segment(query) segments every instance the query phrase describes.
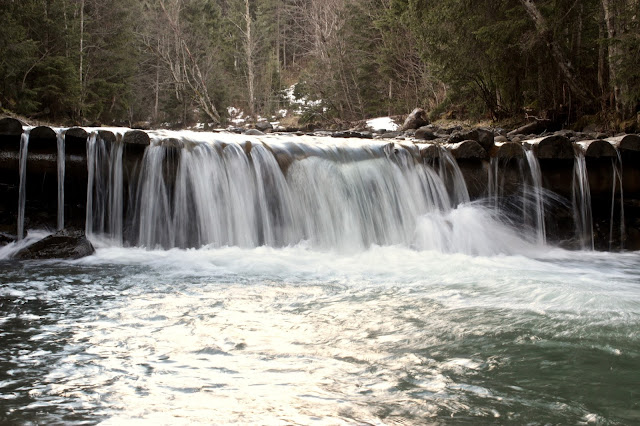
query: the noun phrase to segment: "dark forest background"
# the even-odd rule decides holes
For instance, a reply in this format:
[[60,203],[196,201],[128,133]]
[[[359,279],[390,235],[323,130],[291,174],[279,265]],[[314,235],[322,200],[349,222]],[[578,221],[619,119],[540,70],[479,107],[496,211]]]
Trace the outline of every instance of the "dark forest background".
[[322,101],[301,111],[303,121],[352,121],[375,116],[403,114],[418,106],[427,109],[433,117],[501,120],[531,116],[576,124],[599,122],[613,129],[637,123],[640,95],[640,0],[125,0],[0,0],[0,106],[6,112],[62,124],[130,124],[142,121],[183,125],[198,121],[225,124],[228,106],[240,107],[249,117],[270,116],[290,106],[283,90],[295,84],[295,97]]

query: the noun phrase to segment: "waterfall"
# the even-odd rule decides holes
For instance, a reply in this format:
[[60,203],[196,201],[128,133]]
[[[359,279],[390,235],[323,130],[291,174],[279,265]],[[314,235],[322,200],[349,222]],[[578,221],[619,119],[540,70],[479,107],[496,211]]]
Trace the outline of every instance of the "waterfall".
[[92,132],[87,141],[87,198],[85,224],[85,232],[89,237],[99,235],[111,239],[113,243],[121,245],[123,236],[123,167],[122,163],[123,145],[120,141],[109,143],[99,136],[98,132]]
[[499,159],[496,157],[491,157],[489,166],[488,171],[487,197],[496,212],[499,210],[499,204],[500,192],[501,186],[499,180]]
[[545,210],[543,189],[542,184],[542,176],[539,161],[530,147],[524,151],[530,174],[530,183],[523,185],[523,196],[522,198],[524,223],[534,229],[535,233],[535,242],[540,245],[546,244]]
[[61,129],[56,132],[57,146],[57,173],[58,195],[57,200],[58,204],[57,219],[57,229],[60,230],[64,228],[64,191],[65,169],[65,131]]
[[594,250],[594,243],[592,213],[591,198],[584,149],[578,144],[574,145],[575,152],[574,169],[572,185],[572,209],[576,231],[576,235],[579,240],[581,249],[586,250]]
[[440,145],[439,160],[439,175],[441,179],[450,190],[450,195],[455,205],[463,203],[468,203],[470,200],[469,193],[462,173],[452,153]]
[[620,210],[620,250],[624,249],[625,229],[624,202],[624,197],[622,175],[622,158],[619,149],[616,149],[616,158],[611,160],[612,170],[612,197],[610,221],[609,240],[609,250],[613,251],[615,203],[616,189],[616,184],[619,184]]
[[[137,180],[131,183],[132,202],[126,213],[114,206],[119,198],[104,194],[121,194],[122,152],[112,148],[109,163],[105,164],[108,149],[96,135],[92,133],[88,147],[89,190],[87,194],[87,230],[94,235],[107,231],[99,226],[106,215],[121,225],[123,214],[132,227],[123,243],[150,248],[221,246],[255,247],[262,245],[277,247],[292,245],[307,241],[314,246],[325,248],[361,249],[374,245],[420,245],[416,232],[422,216],[434,213],[445,214],[470,198],[454,157],[445,155],[439,172],[418,160],[409,149],[399,146],[390,151],[381,143],[362,146],[300,142],[282,138],[266,138],[252,141],[230,138],[223,140],[182,140],[182,150],[165,144],[157,137],[145,151]],[[118,226],[111,223],[109,236],[115,236]],[[448,189],[442,177],[452,183],[453,190]],[[107,187],[100,183],[111,182]]]
[[24,225],[26,201],[26,176],[27,162],[29,138],[29,132],[27,129],[21,136],[19,159],[19,195],[18,208],[17,231],[17,236],[18,240],[22,240],[24,237]]

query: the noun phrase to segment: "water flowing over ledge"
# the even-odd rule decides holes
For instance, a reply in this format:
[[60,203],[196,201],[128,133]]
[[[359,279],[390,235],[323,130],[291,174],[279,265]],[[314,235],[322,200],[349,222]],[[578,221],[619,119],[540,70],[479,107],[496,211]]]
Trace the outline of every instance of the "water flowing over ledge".
[[[518,143],[508,142],[482,146],[472,140],[451,144],[425,143],[421,141],[344,139],[290,134],[254,136],[219,133],[153,131],[145,132],[126,129],[52,129],[39,127],[3,135],[0,168],[8,197],[2,207],[6,213],[17,209],[17,236],[23,238],[25,228],[60,229],[67,225],[83,228],[90,239],[110,245],[161,248],[290,246],[305,242],[316,248],[356,251],[375,245],[396,245],[422,250],[476,254],[516,253],[528,246],[543,246],[548,243],[582,249],[637,249],[640,245],[635,213],[640,184],[635,180],[640,137],[632,136],[572,143],[559,134]],[[11,176],[14,156],[12,143],[21,135],[21,142],[15,147],[19,180]],[[10,201],[17,194],[15,206]]]

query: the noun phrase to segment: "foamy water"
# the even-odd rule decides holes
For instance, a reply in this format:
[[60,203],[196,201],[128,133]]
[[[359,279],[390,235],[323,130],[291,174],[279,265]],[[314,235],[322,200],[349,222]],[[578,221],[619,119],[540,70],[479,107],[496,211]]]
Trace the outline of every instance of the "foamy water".
[[167,251],[112,247],[99,245],[96,255],[73,262],[2,262],[0,320],[2,372],[0,378],[0,420],[13,423],[199,424],[412,424],[428,422],[598,423],[633,422],[640,414],[637,395],[640,370],[640,254],[577,252],[529,246],[525,254],[474,255],[394,246],[375,246],[363,251],[321,250],[304,243],[290,247],[172,249]]

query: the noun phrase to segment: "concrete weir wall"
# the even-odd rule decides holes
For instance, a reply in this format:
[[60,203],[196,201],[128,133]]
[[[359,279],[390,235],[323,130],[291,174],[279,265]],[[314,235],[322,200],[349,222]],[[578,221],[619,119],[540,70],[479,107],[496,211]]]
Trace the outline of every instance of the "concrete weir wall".
[[[485,200],[491,197],[491,190],[503,198],[522,193],[523,170],[528,150],[538,159],[543,188],[560,201],[549,205],[545,219],[548,241],[562,243],[571,240],[575,232],[575,212],[571,205],[575,197],[575,174],[576,152],[583,152],[589,184],[595,246],[599,249],[640,249],[640,135],[626,135],[600,139],[570,140],[562,131],[521,141],[494,141],[493,135],[433,141],[388,139],[390,150],[404,148],[419,162],[431,164],[438,169],[445,152],[450,154],[460,168],[472,200]],[[20,165],[20,145],[23,132],[29,132],[28,153],[26,161],[26,194],[25,229],[56,228],[58,181],[58,134],[64,135],[65,154],[64,203],[65,226],[85,228],[88,174],[87,151],[89,133],[83,128],[70,128],[60,132],[48,127],[24,128],[16,119],[0,118],[0,233],[15,235],[19,201]],[[121,138],[123,154],[124,203],[136,194],[127,194],[134,186],[143,156],[150,143],[150,136],[144,131],[130,130],[117,135],[110,131],[97,129],[100,138],[109,146]],[[171,181],[184,141],[164,138],[161,143],[168,151],[164,172],[166,180]],[[285,175],[292,162],[309,154],[270,149]],[[251,152],[252,144],[248,141],[241,146],[247,152]],[[610,232],[614,228],[622,232]]]

